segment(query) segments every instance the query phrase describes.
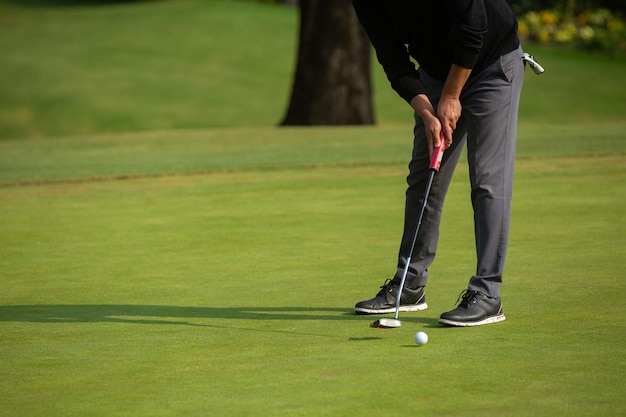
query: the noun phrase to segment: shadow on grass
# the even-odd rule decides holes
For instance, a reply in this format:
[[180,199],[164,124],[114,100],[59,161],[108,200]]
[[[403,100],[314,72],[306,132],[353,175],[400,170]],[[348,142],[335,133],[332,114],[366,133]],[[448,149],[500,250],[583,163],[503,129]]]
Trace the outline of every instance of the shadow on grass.
[[45,323],[67,323],[116,322],[146,324],[192,324],[186,322],[176,321],[176,319],[231,319],[254,320],[344,320],[358,317],[351,314],[351,310],[330,308],[288,307],[194,307],[151,305],[19,305],[15,306],[0,306],[0,321],[34,322]]
[[[222,327],[215,324],[192,322],[187,320],[194,319],[236,319],[252,321],[256,320],[265,321],[287,320],[342,321],[358,321],[369,322],[371,317],[359,316],[354,314],[352,309],[332,308],[298,307],[198,307],[151,305],[61,305],[28,305],[0,306],[0,322],[68,323],[93,323],[97,322],[108,323],[159,324]],[[436,323],[435,319],[423,317],[402,318],[403,321],[412,322],[418,321],[427,325],[432,325]]]

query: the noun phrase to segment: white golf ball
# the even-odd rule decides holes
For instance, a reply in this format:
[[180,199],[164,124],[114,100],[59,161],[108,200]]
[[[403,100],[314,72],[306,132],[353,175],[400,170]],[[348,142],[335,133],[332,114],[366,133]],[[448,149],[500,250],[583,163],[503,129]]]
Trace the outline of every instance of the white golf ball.
[[415,333],[414,339],[417,344],[421,346],[421,345],[425,345],[428,341],[428,335],[424,332],[420,332],[422,331]]

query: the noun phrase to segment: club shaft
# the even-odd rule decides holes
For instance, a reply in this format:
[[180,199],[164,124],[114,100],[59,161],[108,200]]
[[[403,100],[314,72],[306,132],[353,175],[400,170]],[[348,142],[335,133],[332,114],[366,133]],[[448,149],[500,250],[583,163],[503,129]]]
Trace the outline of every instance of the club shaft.
[[396,299],[396,303],[395,320],[398,320],[400,304],[400,300],[406,279],[412,256],[421,224],[427,203],[428,198],[434,177],[435,173],[437,172],[438,166],[436,168],[431,168],[429,174],[426,187],[423,198],[416,226],[412,239],[411,247],[407,257]]

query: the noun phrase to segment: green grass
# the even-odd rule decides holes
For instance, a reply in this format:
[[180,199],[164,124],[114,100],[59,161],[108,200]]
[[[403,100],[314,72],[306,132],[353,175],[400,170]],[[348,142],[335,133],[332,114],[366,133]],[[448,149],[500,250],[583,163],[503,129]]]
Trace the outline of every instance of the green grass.
[[[3,415],[306,415],[406,414],[419,410],[428,415],[620,415],[623,410],[624,325],[621,320],[624,231],[623,208],[626,167],[622,153],[519,158],[510,256],[504,290],[507,322],[479,329],[445,329],[435,325],[439,313],[450,308],[473,268],[472,229],[464,163],[452,186],[444,218],[441,247],[429,288],[429,311],[404,316],[402,329],[380,332],[367,327],[372,318],[350,315],[352,303],[371,294],[392,271],[401,218],[404,167],[396,162],[256,169],[116,180],[5,186],[0,195],[3,289],[0,301]],[[431,342],[422,349],[412,344],[412,333],[427,330]],[[375,130],[371,143],[385,143],[385,130]]]
[[296,14],[293,8],[250,3],[210,1],[131,2],[98,7],[90,6],[22,8],[9,5],[0,8],[0,104],[0,137],[43,137],[73,134],[243,125],[276,124],[287,104],[292,68],[295,60]]
[[[547,68],[564,70],[539,77],[527,73],[521,117],[510,248],[503,291],[507,322],[468,330],[438,327],[438,314],[451,308],[473,271],[474,249],[466,163],[461,161],[446,202],[438,257],[431,270],[426,312],[402,315],[403,327],[385,332],[368,328],[371,318],[351,314],[353,303],[370,296],[393,271],[401,230],[404,180],[411,139],[410,113],[386,90],[377,71],[379,127],[274,128],[286,102],[296,22],[294,9],[245,2],[177,1],[86,7],[22,8],[4,4],[0,18],[0,193],[0,416],[359,416],[363,415],[492,416],[621,416],[625,413],[624,280],[626,150],[622,76],[626,62],[536,47],[530,48]],[[164,67],[165,84],[187,85],[172,93],[140,77],[142,68]],[[254,52],[245,37],[251,34],[278,47]],[[193,56],[189,77],[171,71],[188,61],[170,58],[178,54]],[[114,41],[111,54],[87,58],[84,51],[101,48]],[[429,333],[430,343],[420,348],[411,339],[419,329]],[[214,34],[237,26],[246,27],[231,38]],[[222,52],[201,57],[209,42]],[[66,39],[55,53],[47,49],[57,39]],[[95,79],[83,72],[91,59]],[[160,47],[148,42],[147,35],[157,36]],[[118,74],[110,74],[111,62],[119,63]],[[44,81],[63,73],[59,84]],[[182,36],[189,31],[213,36]],[[73,78],[81,87],[62,85]],[[78,68],[65,73],[80,56]],[[123,46],[137,35],[138,44]],[[213,77],[200,76],[211,68]]]

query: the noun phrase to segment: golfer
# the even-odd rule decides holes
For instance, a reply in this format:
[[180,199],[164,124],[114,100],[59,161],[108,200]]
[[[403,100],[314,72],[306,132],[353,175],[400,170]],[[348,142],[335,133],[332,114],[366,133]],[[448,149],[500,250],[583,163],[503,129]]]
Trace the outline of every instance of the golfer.
[[[385,282],[374,298],[356,303],[356,314],[378,314],[396,311],[396,297],[400,296],[400,311],[416,311],[427,309],[424,291],[428,278],[428,269],[434,260],[438,242],[440,222],[445,196],[458,161],[466,142],[475,230],[476,269],[454,310],[441,314],[439,323],[452,326],[476,326],[505,320],[500,295],[509,231],[516,139],[517,116],[524,69],[515,16],[504,0],[353,0],[353,5],[392,87],[414,109],[415,119],[413,150],[407,180],[404,226],[395,276]],[[400,282],[411,245],[427,180],[430,160],[434,148],[440,144],[440,133],[445,143],[445,152],[439,173],[435,177],[408,270],[405,287],[402,294],[398,294]]]

